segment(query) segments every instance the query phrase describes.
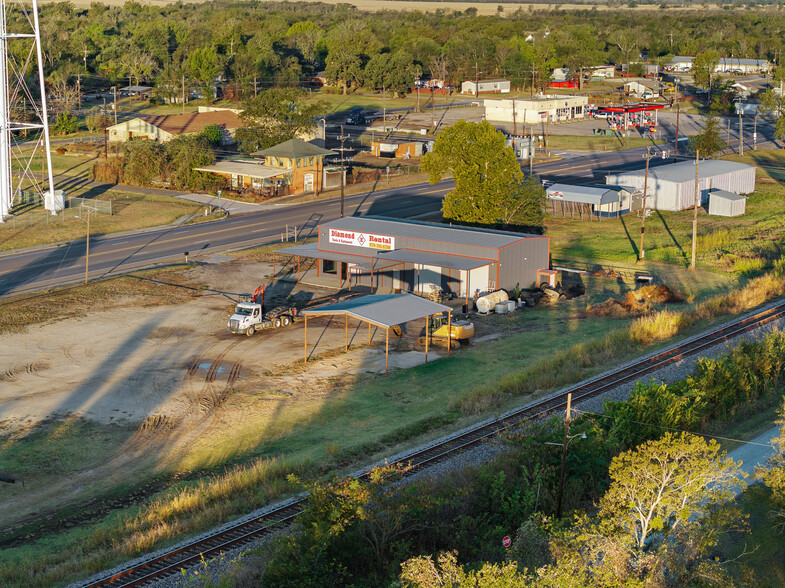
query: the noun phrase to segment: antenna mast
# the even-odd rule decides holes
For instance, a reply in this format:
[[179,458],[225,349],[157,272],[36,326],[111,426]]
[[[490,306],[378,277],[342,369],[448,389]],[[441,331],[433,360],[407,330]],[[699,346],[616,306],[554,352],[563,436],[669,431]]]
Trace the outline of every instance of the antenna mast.
[[[56,201],[54,191],[47,110],[37,0],[32,0],[32,9],[18,0],[0,0],[0,223],[8,216],[11,208],[25,190],[35,191],[43,198],[45,208],[54,214],[63,208],[62,199]],[[34,157],[43,155],[46,159],[46,175],[38,179],[31,165]],[[27,83],[34,80],[33,67],[37,67],[38,97]],[[38,134],[31,141],[28,136],[30,132]],[[46,180],[48,189],[44,190]]]

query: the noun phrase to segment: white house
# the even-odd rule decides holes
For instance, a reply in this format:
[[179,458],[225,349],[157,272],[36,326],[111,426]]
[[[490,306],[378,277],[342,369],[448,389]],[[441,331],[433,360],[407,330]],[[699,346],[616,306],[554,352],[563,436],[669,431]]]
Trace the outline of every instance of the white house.
[[491,80],[481,80],[477,83],[472,80],[462,82],[461,93],[464,94],[495,93],[510,93],[510,81],[502,79],[493,79]]
[[526,124],[534,124],[547,121],[554,122],[565,122],[577,119],[584,119],[589,97],[585,96],[540,95],[533,98],[525,99],[484,99],[485,115],[487,121],[507,123]]

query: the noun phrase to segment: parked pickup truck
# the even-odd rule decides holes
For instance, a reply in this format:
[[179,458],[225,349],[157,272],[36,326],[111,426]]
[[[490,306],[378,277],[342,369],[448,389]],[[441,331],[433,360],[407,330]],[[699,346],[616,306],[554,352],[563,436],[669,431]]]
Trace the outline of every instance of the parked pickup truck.
[[228,322],[228,331],[234,334],[244,334],[250,337],[257,331],[265,329],[285,327],[294,322],[298,314],[297,308],[288,306],[280,306],[264,313],[261,304],[253,302],[239,302],[236,307]]

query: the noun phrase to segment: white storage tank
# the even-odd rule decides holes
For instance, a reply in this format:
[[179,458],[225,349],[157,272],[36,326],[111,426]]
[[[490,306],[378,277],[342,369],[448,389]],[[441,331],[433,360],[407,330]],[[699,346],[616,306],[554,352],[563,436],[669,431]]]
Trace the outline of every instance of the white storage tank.
[[479,297],[476,302],[478,312],[482,314],[488,314],[495,306],[495,305],[501,302],[505,302],[510,298],[505,290],[499,290]]
[[507,311],[510,312],[514,312],[517,306],[517,301],[512,300],[508,300],[507,303]]

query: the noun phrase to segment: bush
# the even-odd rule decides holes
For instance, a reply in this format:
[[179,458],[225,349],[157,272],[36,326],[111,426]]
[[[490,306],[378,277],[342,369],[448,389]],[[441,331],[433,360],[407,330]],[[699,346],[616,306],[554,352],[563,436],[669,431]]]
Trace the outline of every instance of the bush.
[[630,327],[630,339],[634,342],[640,345],[647,345],[654,342],[671,338],[683,329],[690,325],[691,321],[685,313],[665,310],[656,313],[641,317],[634,322]]
[[79,130],[79,125],[76,117],[66,112],[62,112],[57,115],[55,123],[53,126],[53,132],[57,135],[65,135],[74,133]]

